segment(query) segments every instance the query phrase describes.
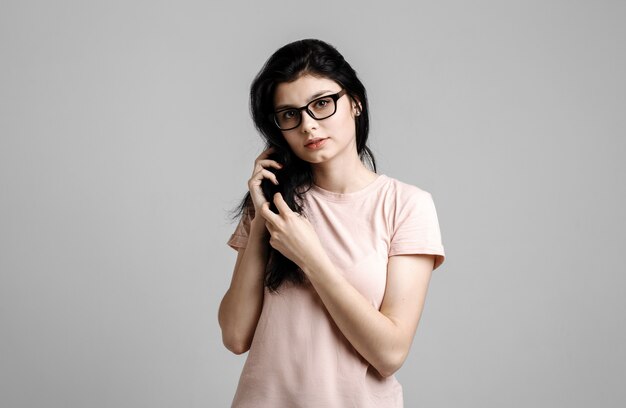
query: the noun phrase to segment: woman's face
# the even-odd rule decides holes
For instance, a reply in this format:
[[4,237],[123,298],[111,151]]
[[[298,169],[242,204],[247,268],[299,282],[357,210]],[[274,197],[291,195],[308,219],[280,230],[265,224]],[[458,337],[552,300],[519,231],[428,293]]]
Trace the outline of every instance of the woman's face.
[[[314,119],[305,110],[301,111],[301,122],[299,127],[281,132],[296,156],[303,160],[313,164],[327,162],[334,158],[353,154],[358,156],[356,151],[355,110],[355,103],[345,94],[336,101],[337,109],[335,114],[325,119],[319,120]],[[343,89],[339,84],[330,79],[306,74],[292,82],[277,84],[274,96],[274,106],[276,110],[286,107],[301,107],[313,100],[323,96],[335,94]],[[307,145],[312,139],[325,139],[320,146]]]

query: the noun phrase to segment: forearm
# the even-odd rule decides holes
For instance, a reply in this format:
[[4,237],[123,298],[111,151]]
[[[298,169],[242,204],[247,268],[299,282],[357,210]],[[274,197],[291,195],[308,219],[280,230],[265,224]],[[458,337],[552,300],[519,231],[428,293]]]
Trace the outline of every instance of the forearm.
[[223,342],[227,348],[237,354],[241,354],[249,349],[263,305],[265,267],[267,263],[267,231],[262,219],[255,218],[252,222],[248,241],[239,265],[234,271],[230,286],[225,295],[219,307],[218,318],[222,333]]
[[337,271],[326,255],[308,266],[304,266],[303,270],[308,277],[337,326],[357,351],[362,356],[382,375],[386,377],[394,373],[400,366],[405,354],[398,328],[394,322],[371,305],[366,298]]

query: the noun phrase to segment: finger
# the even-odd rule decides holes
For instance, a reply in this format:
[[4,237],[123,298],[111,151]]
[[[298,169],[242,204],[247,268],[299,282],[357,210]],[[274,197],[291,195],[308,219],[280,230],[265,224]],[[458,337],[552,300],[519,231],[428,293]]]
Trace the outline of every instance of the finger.
[[267,178],[271,180],[274,184],[278,185],[279,183],[275,174],[266,169],[261,169],[255,173],[254,178],[259,181],[263,179],[263,178]]
[[274,160],[268,159],[262,159],[264,160],[259,160],[257,161],[257,165],[259,165],[263,167],[270,167],[270,166],[278,169],[282,169],[284,166],[280,163]]
[[266,158],[272,153],[276,150],[275,146],[271,146],[262,152],[257,158],[257,159],[261,159]]
[[272,228],[275,224],[275,223],[279,217],[279,216],[272,211],[271,211],[269,202],[265,201],[262,205],[260,209],[261,215],[266,221],[266,222],[271,224]]
[[284,200],[281,193],[279,192],[278,192],[274,194],[274,198],[273,200],[280,214],[286,215],[288,214],[292,214],[293,212],[288,205]]

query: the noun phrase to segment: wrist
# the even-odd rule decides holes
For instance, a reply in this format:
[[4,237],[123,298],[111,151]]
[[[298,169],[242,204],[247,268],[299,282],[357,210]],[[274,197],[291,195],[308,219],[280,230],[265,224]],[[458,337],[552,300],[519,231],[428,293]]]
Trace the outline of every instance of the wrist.
[[263,217],[257,216],[251,220],[250,235],[257,235],[264,236],[269,235],[269,231],[267,229],[265,225],[265,220]]
[[333,266],[325,252],[323,254],[312,259],[306,260],[303,264],[301,268],[305,275],[310,276],[327,268],[332,268]]

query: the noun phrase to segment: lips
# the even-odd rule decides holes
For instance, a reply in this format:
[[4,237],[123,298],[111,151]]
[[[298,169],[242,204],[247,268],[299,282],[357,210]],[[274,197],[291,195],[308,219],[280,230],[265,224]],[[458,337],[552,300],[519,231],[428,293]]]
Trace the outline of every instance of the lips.
[[310,145],[310,144],[318,142],[322,140],[324,140],[327,138],[313,138],[315,139],[311,139],[306,142],[305,146]]

